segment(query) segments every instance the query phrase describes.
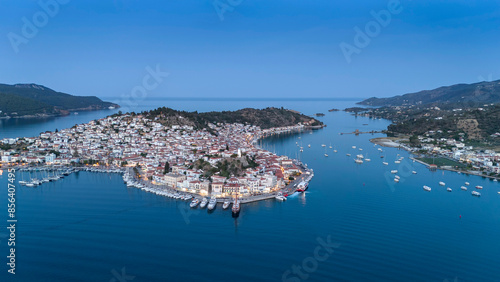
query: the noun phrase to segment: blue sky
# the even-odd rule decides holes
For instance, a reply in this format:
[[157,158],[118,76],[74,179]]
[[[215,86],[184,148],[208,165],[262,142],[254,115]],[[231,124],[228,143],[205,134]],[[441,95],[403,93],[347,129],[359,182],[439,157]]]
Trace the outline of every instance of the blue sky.
[[[98,0],[80,1],[61,0],[57,10],[44,21],[42,3],[53,3],[57,0],[27,1],[0,0],[0,54],[0,82],[9,84],[27,82],[42,84],[55,90],[77,95],[95,95],[101,97],[114,97],[130,93],[134,87],[141,86],[148,73],[145,67],[158,68],[170,75],[146,92],[149,97],[244,97],[261,98],[312,97],[323,98],[380,97],[396,95],[458,83],[470,83],[482,80],[500,79],[500,32],[500,6],[498,1],[350,1],[238,0],[172,0],[164,1]],[[372,12],[386,11],[391,17],[390,23],[373,32],[369,43],[361,48],[355,46],[355,27],[365,30],[374,20]],[[33,24],[35,15],[39,15],[37,32],[29,38],[23,35],[23,17]],[[348,61],[339,45],[344,42],[358,49]],[[230,7],[220,19],[213,2]],[[388,5],[395,5],[399,2],[402,10],[397,13],[389,12]]]

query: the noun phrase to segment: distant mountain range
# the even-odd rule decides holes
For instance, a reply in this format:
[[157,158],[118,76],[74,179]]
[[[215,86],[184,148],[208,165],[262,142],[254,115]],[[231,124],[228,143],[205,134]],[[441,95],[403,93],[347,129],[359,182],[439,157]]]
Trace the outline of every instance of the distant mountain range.
[[357,103],[361,105],[374,106],[395,106],[418,105],[460,105],[473,107],[492,103],[500,103],[500,80],[495,81],[474,83],[472,84],[458,84],[450,86],[440,87],[433,90],[428,90],[387,98],[379,98],[373,97]]
[[14,85],[0,84],[0,117],[24,117],[28,116],[32,117],[55,116],[68,114],[74,111],[99,110],[111,107],[119,107],[119,105],[103,101],[97,97],[93,96],[74,96],[69,94],[58,92],[44,86],[33,84],[16,84]]

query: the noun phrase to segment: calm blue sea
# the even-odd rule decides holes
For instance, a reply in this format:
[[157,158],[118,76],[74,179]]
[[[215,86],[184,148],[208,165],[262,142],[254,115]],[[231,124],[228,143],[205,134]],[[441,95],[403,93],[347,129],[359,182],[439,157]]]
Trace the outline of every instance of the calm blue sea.
[[[343,112],[327,112],[331,108],[345,108],[355,102],[332,101],[233,101],[225,103],[218,101],[163,101],[166,106],[186,110],[228,110],[246,107],[282,106],[308,113],[324,112],[326,116],[320,118],[329,126],[313,132],[269,138],[263,141],[262,146],[277,153],[300,159],[314,169],[315,175],[306,193],[292,196],[285,202],[266,201],[242,206],[240,217],[235,219],[219,206],[212,214],[204,210],[191,210],[187,203],[157,196],[124,185],[120,176],[85,172],[74,174],[59,181],[45,184],[37,188],[17,187],[17,272],[15,276],[7,274],[6,255],[7,176],[5,170],[0,177],[0,207],[3,211],[0,233],[1,281],[314,281],[500,281],[500,203],[500,184],[483,178],[447,172],[430,172],[423,166],[410,160],[407,152],[389,148],[379,152],[368,140],[382,135],[338,135],[342,132],[380,130],[388,126],[388,121],[355,117]],[[21,122],[14,126],[2,124],[2,136],[35,135],[44,130],[51,130],[105,116],[108,112],[91,112],[69,117],[54,119],[45,123]],[[360,153],[372,160],[361,165],[354,164],[353,156]],[[484,185],[481,198],[472,197],[470,193],[475,185]],[[398,169],[402,181],[396,185],[393,181],[392,169]],[[459,190],[466,180],[472,184],[467,192]],[[422,185],[433,187],[431,192],[424,192]],[[405,157],[399,166],[393,162],[400,157]],[[447,187],[438,186],[439,181],[445,182]],[[297,145],[305,147],[302,155]],[[17,174],[18,180],[28,176]],[[453,192],[446,192],[446,187],[452,188]],[[329,249],[323,249],[326,241]]]

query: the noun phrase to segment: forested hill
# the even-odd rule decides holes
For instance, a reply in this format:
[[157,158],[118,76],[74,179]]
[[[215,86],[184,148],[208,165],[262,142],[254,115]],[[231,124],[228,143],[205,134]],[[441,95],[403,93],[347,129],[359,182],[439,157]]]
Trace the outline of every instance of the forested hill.
[[116,107],[120,106],[109,102],[105,102],[94,96],[74,96],[69,94],[58,92],[44,86],[33,84],[16,84],[14,85],[0,84],[0,117],[10,116],[10,117],[33,116],[62,115],[72,111],[95,110],[104,109],[111,106]]
[[431,90],[427,90],[388,98],[379,98],[373,97],[358,103],[358,104],[371,106],[396,106],[425,105],[427,104],[441,106],[449,105],[458,106],[469,106],[467,107],[481,106],[485,104],[500,103],[500,80],[495,81],[474,83],[472,84],[458,84],[450,86],[446,86]]
[[312,126],[325,126],[322,122],[318,120],[300,113],[282,108],[277,108],[271,107],[263,109],[259,109],[247,108],[235,111],[209,112],[200,113],[196,112],[191,112],[179,111],[164,107],[154,110],[141,113],[149,118],[158,120],[163,124],[168,126],[175,125],[189,125],[198,128],[207,128],[208,123],[239,123],[259,126],[264,129],[275,127],[291,126],[300,123]]

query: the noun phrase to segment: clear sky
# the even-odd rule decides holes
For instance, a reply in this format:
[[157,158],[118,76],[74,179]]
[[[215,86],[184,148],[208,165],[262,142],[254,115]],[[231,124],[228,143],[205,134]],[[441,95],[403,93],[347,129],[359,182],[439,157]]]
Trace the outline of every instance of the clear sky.
[[[95,95],[103,98],[125,95],[147,80],[149,97],[225,97],[280,98],[293,97],[346,98],[397,95],[446,85],[500,79],[500,3],[496,1],[430,1],[390,0],[386,1],[224,0],[170,0],[152,1],[112,0],[62,0],[55,6],[56,0],[26,1],[0,0],[0,83],[38,83],[59,91],[77,95]],[[147,77],[148,67],[170,73],[168,77],[160,77],[158,84]],[[357,51],[346,57],[341,47],[350,46],[348,50]],[[375,23],[373,12],[381,15],[380,23]],[[356,37],[356,27],[364,32]],[[41,3],[53,3],[44,8]]]

